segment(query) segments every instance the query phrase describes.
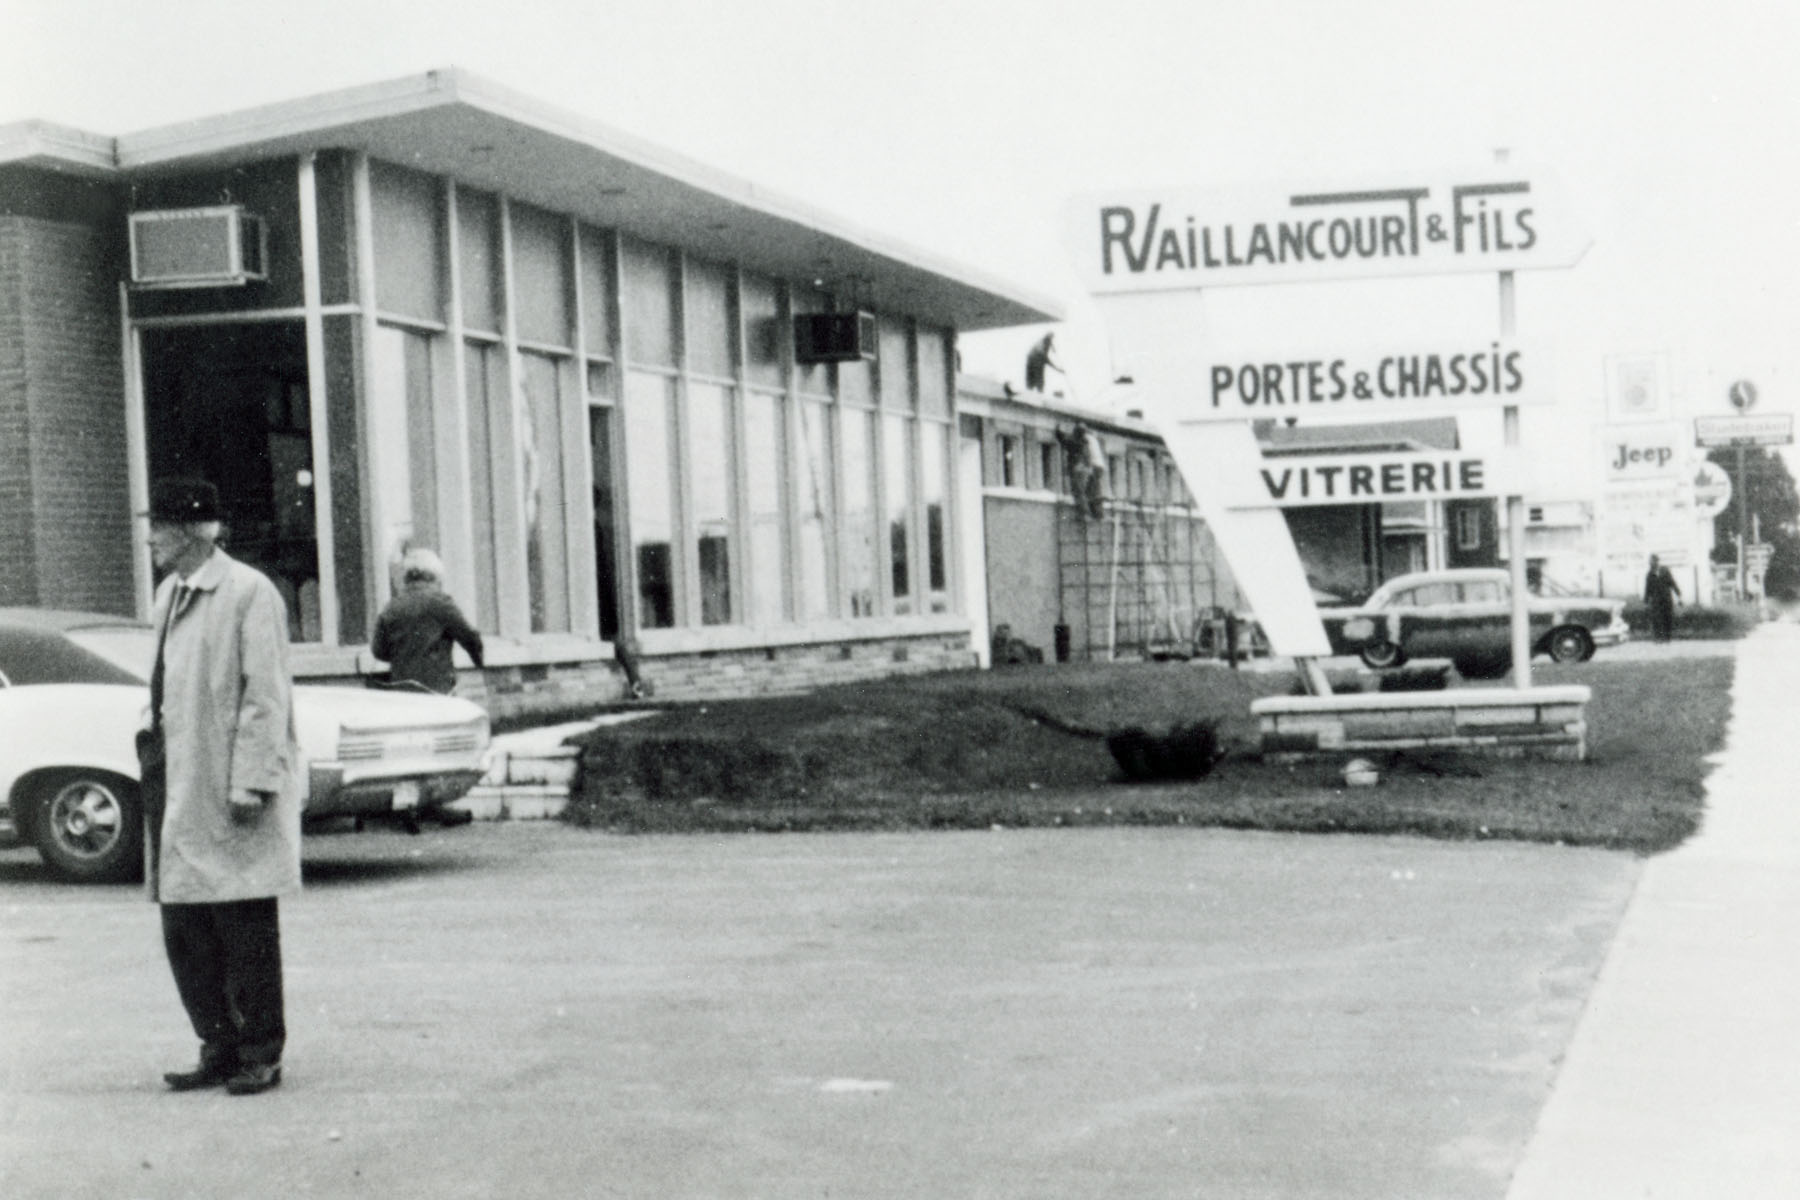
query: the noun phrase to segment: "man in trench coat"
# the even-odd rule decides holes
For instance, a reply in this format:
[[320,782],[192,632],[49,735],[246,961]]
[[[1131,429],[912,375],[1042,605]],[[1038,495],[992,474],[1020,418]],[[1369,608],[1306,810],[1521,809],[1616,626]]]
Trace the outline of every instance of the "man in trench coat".
[[166,784],[162,804],[147,803],[147,889],[161,907],[165,947],[178,991],[202,1047],[196,1069],[164,1075],[175,1091],[223,1085],[234,1095],[256,1094],[279,1084],[285,1030],[277,898],[297,893],[300,882],[300,798],[285,606],[271,580],[217,548],[221,515],[217,490],[203,480],[160,480],[151,491],[150,542],[154,561],[167,575],[158,587],[153,615],[160,636],[157,669],[153,676],[151,726],[163,736]]

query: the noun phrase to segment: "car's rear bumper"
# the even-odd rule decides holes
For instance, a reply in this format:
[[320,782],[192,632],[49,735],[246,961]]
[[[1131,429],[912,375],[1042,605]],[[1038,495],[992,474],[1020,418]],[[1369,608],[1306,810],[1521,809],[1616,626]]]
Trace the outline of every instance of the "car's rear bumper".
[[310,771],[310,790],[305,809],[305,817],[360,816],[438,807],[461,798],[482,778],[480,769],[456,770],[417,775],[402,775],[346,780],[343,765],[335,763],[314,763]]

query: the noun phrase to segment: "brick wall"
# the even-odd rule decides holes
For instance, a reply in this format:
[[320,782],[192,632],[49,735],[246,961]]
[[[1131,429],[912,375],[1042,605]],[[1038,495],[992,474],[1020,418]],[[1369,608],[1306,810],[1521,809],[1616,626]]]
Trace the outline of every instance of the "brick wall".
[[0,217],[0,471],[0,546],[9,569],[0,574],[0,602],[130,613],[133,609],[127,450],[117,284],[120,268],[116,237],[102,228],[29,217]]
[[21,259],[24,221],[0,214],[0,560],[7,568],[0,571],[0,604],[30,603],[36,596],[35,573],[29,568],[35,559],[31,509],[31,481],[23,319],[23,265]]

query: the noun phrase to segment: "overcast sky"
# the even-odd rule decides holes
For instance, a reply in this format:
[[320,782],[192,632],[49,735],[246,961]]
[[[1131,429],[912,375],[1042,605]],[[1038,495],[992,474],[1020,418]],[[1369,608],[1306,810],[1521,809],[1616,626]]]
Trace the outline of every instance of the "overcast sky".
[[[1765,409],[1794,409],[1800,385],[1800,169],[1800,5],[1785,2],[1637,0],[1263,0],[1148,3],[1143,0],[926,0],[878,5],[771,0],[397,2],[393,0],[0,0],[0,121],[39,116],[107,135],[455,64],[1065,302],[1073,321],[1059,334],[1074,399],[1101,402],[1113,369],[1103,331],[1069,269],[1058,222],[1065,198],[1093,187],[1350,180],[1492,161],[1496,147],[1557,174],[1595,239],[1575,268],[1520,276],[1519,334],[1558,346],[1559,423],[1587,430],[1598,418],[1606,354],[1668,354],[1672,389],[1688,412],[1724,410],[1724,386],[1742,376],[1760,384]],[[1219,289],[1207,298],[1227,334],[1339,343],[1367,332],[1449,323],[1484,338],[1496,328],[1493,280],[1469,277],[1427,283]],[[965,367],[1017,381],[1033,330],[965,339]]]

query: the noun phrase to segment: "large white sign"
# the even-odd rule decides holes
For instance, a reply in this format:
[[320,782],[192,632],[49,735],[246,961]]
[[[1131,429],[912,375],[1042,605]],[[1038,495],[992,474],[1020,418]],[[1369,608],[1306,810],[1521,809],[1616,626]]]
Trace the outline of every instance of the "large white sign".
[[1695,516],[1691,493],[1679,478],[1607,486],[1601,513],[1601,535],[1609,575],[1642,571],[1648,556],[1654,554],[1670,566],[1682,566],[1694,561]]
[[1264,456],[1260,472],[1268,494],[1260,502],[1243,507],[1290,507],[1456,499],[1517,494],[1519,486],[1515,461],[1511,456],[1491,456],[1453,451],[1402,453]]
[[1180,407],[1181,420],[1208,420],[1302,416],[1338,420],[1363,416],[1396,419],[1445,411],[1547,403],[1554,399],[1551,377],[1552,355],[1545,346],[1498,339],[1460,345],[1404,344],[1345,351],[1312,348],[1277,351],[1207,351],[1199,365],[1205,385],[1202,394]]
[[1228,191],[1128,190],[1090,194],[1073,201],[1066,214],[1076,267],[1087,287],[1095,293],[1151,291],[1330,279],[1571,267],[1592,242],[1553,179],[1545,174],[1500,164],[1423,175],[1407,173],[1354,184],[1300,188],[1272,185]]
[[1676,476],[1684,471],[1688,460],[1688,441],[1686,429],[1682,424],[1665,422],[1635,425],[1611,425],[1603,430],[1601,442],[1606,478],[1610,484]]

